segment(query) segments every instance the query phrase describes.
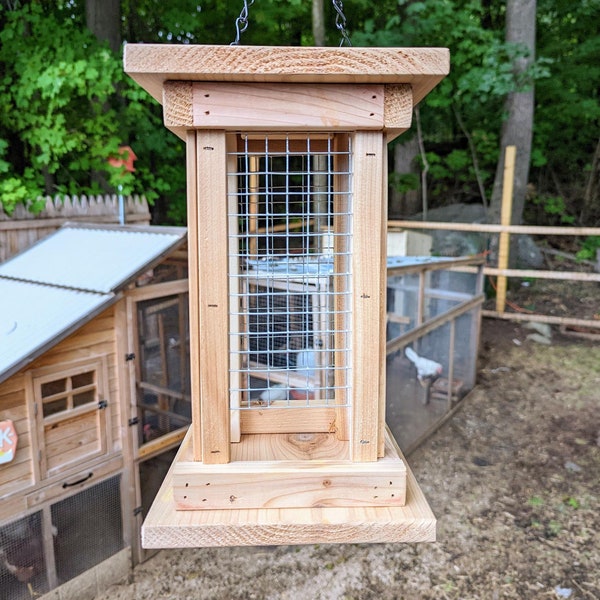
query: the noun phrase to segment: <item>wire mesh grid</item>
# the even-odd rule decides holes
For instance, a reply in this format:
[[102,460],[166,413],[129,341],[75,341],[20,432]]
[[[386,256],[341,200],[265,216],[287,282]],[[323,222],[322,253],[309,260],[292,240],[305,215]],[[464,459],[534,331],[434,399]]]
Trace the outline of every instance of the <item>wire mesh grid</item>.
[[348,137],[343,143],[328,135],[270,137],[266,135],[239,135],[234,150],[229,153],[229,193],[230,385],[231,407],[244,410],[268,406],[287,407],[344,405],[348,397],[350,360],[349,335],[350,322],[351,176],[351,150]]
[[0,527],[0,597],[4,600],[27,600],[36,595],[41,595],[49,590],[48,581],[46,575],[46,553],[44,548],[41,512],[37,512]]

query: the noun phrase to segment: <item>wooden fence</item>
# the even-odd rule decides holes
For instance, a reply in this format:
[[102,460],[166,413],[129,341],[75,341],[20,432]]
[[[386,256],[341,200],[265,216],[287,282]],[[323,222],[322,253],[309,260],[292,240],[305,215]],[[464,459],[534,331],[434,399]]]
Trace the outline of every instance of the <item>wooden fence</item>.
[[[600,227],[555,227],[445,222],[431,222],[395,220],[388,222],[388,227],[423,230],[436,230],[465,231],[494,234],[505,234],[508,245],[508,236],[521,234],[534,235],[575,236],[600,236]],[[504,264],[495,267],[490,265],[484,266],[484,275],[494,276],[498,278],[517,278],[550,279],[577,282],[593,282],[600,283],[600,273],[596,272],[557,271],[528,269],[509,269],[506,264],[508,259],[506,255]],[[600,329],[600,320],[526,313],[505,312],[505,297],[499,297],[496,303],[496,310],[483,310],[482,315],[519,321],[536,321],[567,326]]]
[[[120,220],[119,200],[117,195],[105,196],[67,196],[45,197],[45,208],[38,214],[31,213],[22,205],[18,205],[11,216],[6,215],[0,207],[0,262],[29,247],[37,241],[51,233],[68,221],[104,224],[118,224]],[[145,196],[124,196],[124,223],[129,224],[149,225],[151,218],[148,205]]]

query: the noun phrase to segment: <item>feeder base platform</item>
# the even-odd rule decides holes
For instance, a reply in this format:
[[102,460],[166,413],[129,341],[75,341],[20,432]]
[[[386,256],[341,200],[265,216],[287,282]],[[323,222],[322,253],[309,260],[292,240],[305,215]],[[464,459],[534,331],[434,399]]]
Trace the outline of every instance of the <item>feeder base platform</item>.
[[[280,545],[322,543],[359,543],[435,541],[436,520],[410,469],[407,467],[394,439],[388,430],[386,437],[386,458],[391,451],[403,465],[406,483],[404,503],[379,506],[364,502],[341,506],[338,501],[329,504],[315,499],[315,495],[299,493],[293,507],[278,507],[244,508],[236,497],[225,509],[214,508],[191,510],[178,509],[175,500],[174,473],[184,471],[189,463],[190,443],[189,432],[142,526],[142,544],[144,548],[169,548],[182,547]],[[385,464],[385,458],[373,463],[351,463],[360,469],[365,465]],[[214,465],[215,472],[224,465]],[[303,505],[303,501],[312,500],[311,504]],[[252,463],[244,463],[252,470]]]

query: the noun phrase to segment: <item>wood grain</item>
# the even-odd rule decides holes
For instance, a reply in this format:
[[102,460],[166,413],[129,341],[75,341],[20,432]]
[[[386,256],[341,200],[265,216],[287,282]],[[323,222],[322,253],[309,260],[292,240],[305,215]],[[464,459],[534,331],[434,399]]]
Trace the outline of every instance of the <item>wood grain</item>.
[[157,100],[161,103],[163,83],[168,80],[199,81],[269,82],[276,81],[295,83],[406,83],[412,85],[415,105],[449,72],[449,51],[444,48],[366,48],[344,47],[331,48],[317,47],[232,46],[147,44],[127,44],[124,49],[124,70]]
[[[142,544],[144,548],[169,548],[219,546],[286,545],[290,544],[412,542],[436,541],[436,520],[411,471],[407,467],[407,493],[405,506],[371,507],[319,507],[176,511],[174,502],[173,493],[172,467],[155,499],[142,528]],[[388,443],[394,446],[399,455],[403,459],[388,430]]]

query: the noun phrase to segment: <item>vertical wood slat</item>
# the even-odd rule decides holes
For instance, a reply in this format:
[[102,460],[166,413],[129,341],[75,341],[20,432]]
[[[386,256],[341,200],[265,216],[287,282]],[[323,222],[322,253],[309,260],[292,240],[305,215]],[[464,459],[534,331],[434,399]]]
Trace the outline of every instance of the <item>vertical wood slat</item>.
[[[382,177],[381,181],[382,191],[380,231],[380,269],[381,273],[380,284],[380,325],[379,374],[380,384],[379,395],[378,452],[378,457],[382,458],[385,454],[386,408],[386,387],[387,355],[386,351],[387,341],[386,337],[387,329],[387,228],[388,206],[388,194],[387,177]],[[382,142],[383,173],[388,174],[387,133]]]
[[383,187],[384,145],[382,132],[356,132],[354,137],[353,202],[352,237],[352,300],[353,306],[352,351],[353,356],[352,371],[352,437],[350,445],[351,460],[358,462],[377,461],[379,446],[378,433],[379,427],[379,396],[382,392],[380,361],[382,345],[380,339],[381,327],[382,279],[387,275],[382,265],[381,249],[382,221],[385,214]]
[[199,288],[198,275],[199,255],[198,242],[197,173],[196,131],[188,131],[186,141],[187,202],[189,292],[190,362],[191,366],[190,375],[192,413],[192,423],[193,457],[195,461],[202,461],[201,398],[199,365]]
[[[227,244],[229,253],[228,259],[229,271],[229,337],[231,369],[230,382],[230,388],[238,391],[231,393],[230,402],[230,430],[231,442],[239,443],[241,439],[241,418],[240,409],[243,383],[241,358],[240,311],[239,304],[240,300],[240,278],[238,226],[238,203],[237,156],[236,152],[237,142],[235,135],[227,135],[227,171],[228,175],[227,190],[229,194],[227,199],[228,225],[228,232],[229,236]],[[255,190],[258,186],[258,175],[250,175],[251,187],[253,176]],[[258,161],[256,157],[251,157],[255,166],[254,171],[258,170]],[[256,228],[256,218],[253,226]],[[255,205],[258,201],[256,195]]]
[[[508,227],[511,223],[513,198],[514,178],[516,154],[516,146],[507,146],[505,150],[501,211],[501,225]],[[502,231],[499,237],[498,260],[498,269],[507,269],[509,264],[510,240],[510,231]],[[503,313],[505,309],[507,286],[507,277],[503,275],[497,277],[496,294],[496,312]]]
[[[349,345],[348,333],[349,325],[349,300],[346,291],[349,284],[348,276],[339,275],[334,278],[334,343],[335,352],[334,357],[334,381],[336,406],[335,428],[337,440],[350,440],[349,410],[345,406],[349,401],[348,385],[350,376],[347,369],[349,358],[346,350]],[[343,234],[348,233],[351,203],[350,190],[350,158],[349,154],[350,142],[348,134],[338,134],[335,138],[334,173],[333,219],[334,267],[334,273],[350,273],[349,256],[350,250],[348,236]]]
[[229,384],[228,369],[229,353],[228,349],[229,307],[228,282],[228,243],[226,135],[224,131],[197,131],[196,147],[197,171],[196,170],[198,253],[198,284],[199,328],[194,334],[199,342],[199,360],[201,408],[202,462],[206,464],[224,464],[230,461],[230,421],[228,396]]

